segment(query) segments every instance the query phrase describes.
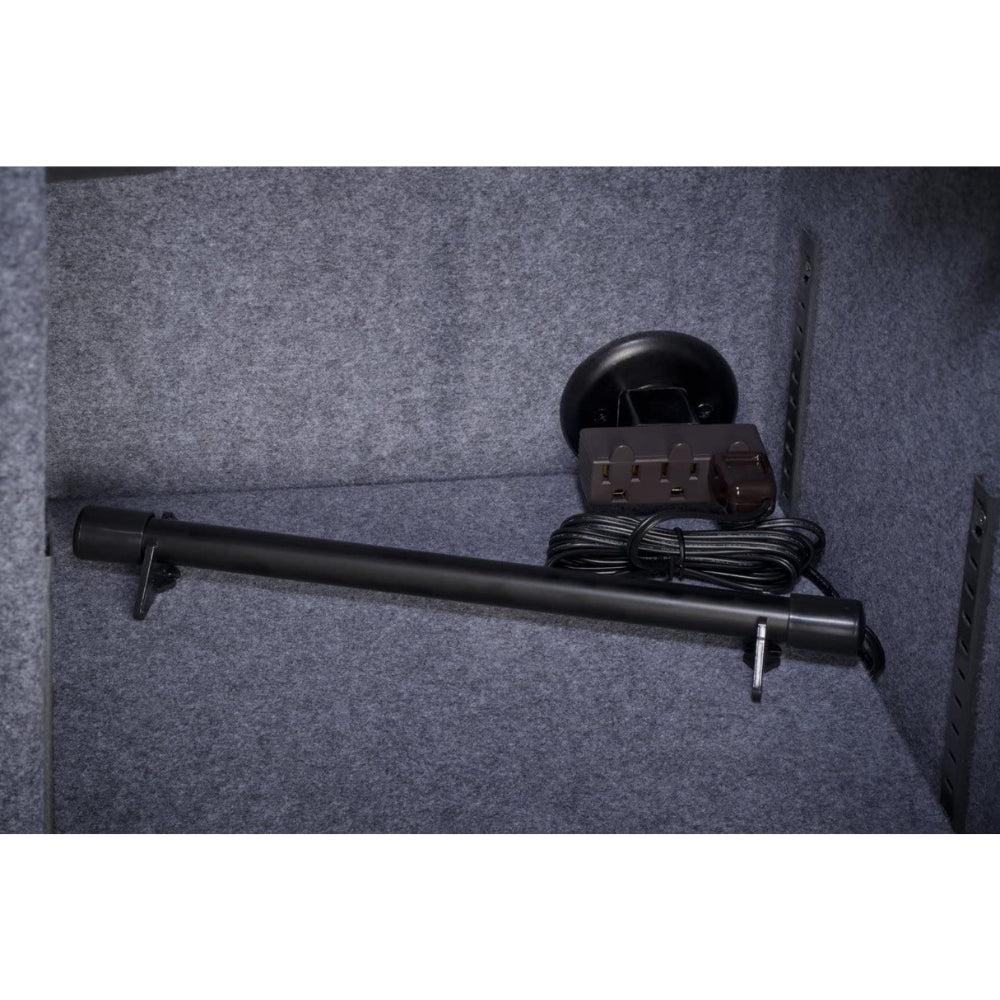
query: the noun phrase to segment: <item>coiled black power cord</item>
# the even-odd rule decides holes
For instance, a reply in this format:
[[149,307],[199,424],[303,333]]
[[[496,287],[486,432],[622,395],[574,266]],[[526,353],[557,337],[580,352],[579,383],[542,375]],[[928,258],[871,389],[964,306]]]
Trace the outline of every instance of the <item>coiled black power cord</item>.
[[[707,517],[703,512],[673,508],[642,517],[625,514],[583,513],[569,518],[551,534],[546,562],[548,566],[608,574],[639,574],[663,580],[695,580],[730,590],[778,594],[790,592],[801,578],[811,581],[825,596],[839,598],[839,591],[816,569],[827,541],[820,525],[802,518],[781,517],[739,522],[719,521],[715,529],[686,529],[664,526],[670,520]],[[860,657],[873,680],[883,672],[885,662],[883,647],[874,632],[865,626]]]

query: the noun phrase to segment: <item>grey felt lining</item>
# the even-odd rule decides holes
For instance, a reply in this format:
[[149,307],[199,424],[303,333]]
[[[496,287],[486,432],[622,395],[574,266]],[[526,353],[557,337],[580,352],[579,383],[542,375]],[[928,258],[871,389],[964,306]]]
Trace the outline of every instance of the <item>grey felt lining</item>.
[[[824,523],[830,539],[826,565],[846,591],[860,596],[885,646],[889,665],[880,688],[896,724],[912,748],[931,793],[937,796],[974,474],[997,475],[1000,450],[1000,174],[995,170],[787,171],[789,234],[807,225],[820,241],[822,258],[804,468],[802,512]],[[994,817],[1000,807],[1000,769],[982,775],[973,792]],[[994,745],[998,718],[980,716],[981,745]],[[984,686],[993,687],[1000,663],[995,656],[984,659]],[[994,610],[989,621],[987,650],[995,650],[1000,621]]]
[[705,337],[732,362],[743,394],[743,418],[759,424],[769,448],[780,449],[780,381],[775,221],[778,173],[766,170],[197,170],[54,185],[50,190],[50,496],[436,479],[571,469],[557,421],[559,395],[574,364],[610,339],[642,329],[671,328]]
[[[300,531],[316,512],[294,507],[299,492],[246,492],[334,484],[374,484],[360,493],[320,490],[314,497],[348,497],[385,516],[395,489],[407,491],[410,540],[438,536],[444,549],[459,551],[463,533],[435,535],[442,512],[469,488],[491,509],[493,496],[573,467],[556,419],[558,396],[575,362],[617,334],[665,327],[703,336],[729,358],[741,387],[741,419],[757,422],[770,453],[781,453],[797,234],[807,225],[820,241],[823,262],[804,467],[803,512],[822,521],[831,539],[825,567],[844,592],[862,599],[886,646],[890,665],[880,688],[891,718],[916,756],[925,807],[905,806],[895,821],[874,800],[877,765],[904,781],[910,772],[886,749],[872,748],[871,769],[844,777],[845,802],[821,804],[805,790],[809,765],[819,788],[857,760],[802,751],[797,794],[818,809],[815,829],[928,828],[934,807],[972,474],[996,472],[1000,211],[995,171],[641,170],[198,170],[57,185],[49,190],[49,492],[56,497],[205,495],[206,512],[275,527],[291,503]],[[341,812],[307,809],[300,743],[268,724],[269,701],[208,701],[238,732],[223,727],[220,804],[147,800],[128,764],[120,793],[109,788],[85,745],[88,724],[109,738],[109,760],[140,760],[163,788],[187,790],[192,759],[169,740],[207,741],[185,724],[158,720],[156,674],[133,676],[135,652],[122,636],[83,627],[65,597],[73,572],[57,572],[56,654],[64,688],[58,713],[60,823],[66,828],[246,828],[489,828],[478,783],[506,756],[496,731],[460,728],[452,744],[467,755],[445,763],[443,723],[434,722],[428,760],[463,777],[422,811],[412,789],[426,787],[408,771],[398,801],[358,761],[361,728],[350,719],[330,728],[361,773]],[[694,791],[717,797],[706,778],[677,780],[693,792],[675,815],[653,799],[645,820],[637,798],[655,786],[656,767],[624,760],[619,747],[617,778],[636,789],[616,829],[814,828],[792,816],[764,820],[727,798],[716,813],[694,805]],[[271,632],[254,640],[265,661],[249,667],[258,681],[300,639],[303,600],[355,610],[356,635],[377,636],[383,615],[358,611],[358,599],[269,584],[279,602]],[[970,814],[982,828],[997,829],[996,721],[988,714],[997,658],[990,652],[981,703],[978,765]],[[510,616],[516,663],[550,662],[565,646],[582,666],[585,627]],[[173,623],[201,639],[161,636],[178,661],[162,684],[191,657],[228,677],[236,668],[213,643],[225,600]],[[538,561],[548,530],[578,505],[562,493],[549,510],[526,488],[514,527],[533,532],[530,555],[510,530],[493,555]],[[477,677],[504,655],[487,612],[465,609],[474,627],[440,668],[460,692],[458,663]],[[497,823],[508,828],[604,828],[586,807],[552,811],[538,794],[519,813],[502,781]],[[685,681],[707,708],[694,729],[717,716],[695,678],[731,676],[728,649],[655,637],[673,650]],[[433,664],[446,630],[420,646],[421,622],[433,632],[459,612],[381,597],[363,605],[412,616],[397,638]],[[588,790],[582,761],[542,746],[523,709],[511,707],[528,759],[578,775],[584,799],[601,788],[597,764]],[[265,760],[261,803],[245,805],[232,776]],[[651,637],[601,633],[600,655],[617,660],[629,641],[653,660]],[[435,700],[423,690],[394,723],[406,734],[423,724]],[[331,687],[309,717],[304,700],[284,709],[308,729],[333,716]],[[763,810],[782,813],[789,805],[765,775],[749,798]],[[705,772],[739,768],[723,743],[703,746]],[[570,699],[568,713],[603,747],[599,720]],[[395,692],[376,688],[352,710],[377,716]],[[391,677],[410,691],[402,653],[379,648]],[[90,577],[127,591],[132,583],[114,568],[88,567]],[[399,763],[403,749],[375,735],[371,753]],[[261,725],[276,749],[258,759],[248,749]],[[226,594],[256,593],[263,585],[211,579]],[[283,820],[281,786],[286,779],[302,792]],[[364,812],[361,788],[377,789],[386,805]],[[872,688],[851,689],[868,720]],[[991,611],[986,649],[994,651],[1000,620]],[[474,732],[494,756],[479,769]],[[309,652],[314,675],[326,677],[327,660]],[[118,702],[145,726],[109,714]],[[854,685],[864,678],[848,670],[834,683]],[[875,812],[864,821],[846,795]],[[144,730],[169,741],[142,747]],[[498,718],[503,695],[487,684]],[[360,653],[344,660],[360,674]]]
[[43,827],[45,784],[45,721],[47,594],[45,547],[45,209],[43,172],[39,169],[0,169],[0,832],[40,832]]

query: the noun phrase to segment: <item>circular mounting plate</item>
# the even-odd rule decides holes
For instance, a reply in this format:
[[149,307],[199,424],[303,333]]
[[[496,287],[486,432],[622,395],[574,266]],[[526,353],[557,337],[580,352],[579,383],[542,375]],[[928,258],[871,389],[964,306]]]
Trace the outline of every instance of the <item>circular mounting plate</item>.
[[627,335],[604,346],[584,360],[570,376],[561,398],[560,416],[563,433],[573,450],[578,451],[580,429],[588,427],[616,426],[620,398],[625,391],[657,387],[677,387],[686,391],[692,412],[699,423],[731,423],[738,409],[738,391],[734,375],[726,360],[712,346],[690,335],[667,331],[647,331]]

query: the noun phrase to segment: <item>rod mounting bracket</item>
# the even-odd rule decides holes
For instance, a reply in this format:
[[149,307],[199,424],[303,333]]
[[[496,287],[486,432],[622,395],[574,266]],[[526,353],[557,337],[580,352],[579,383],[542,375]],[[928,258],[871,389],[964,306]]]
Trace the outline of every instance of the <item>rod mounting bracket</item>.
[[760,702],[762,698],[763,674],[780,666],[781,648],[779,642],[767,639],[767,622],[766,618],[760,618],[757,624],[755,638],[747,641],[744,647],[744,661],[753,671],[751,698],[753,702]]
[[[133,617],[137,620],[145,619],[156,595],[174,587],[180,575],[180,568],[165,560],[157,560],[157,542],[153,540],[144,546],[142,565],[133,610]],[[165,513],[162,518],[175,519],[174,514]]]

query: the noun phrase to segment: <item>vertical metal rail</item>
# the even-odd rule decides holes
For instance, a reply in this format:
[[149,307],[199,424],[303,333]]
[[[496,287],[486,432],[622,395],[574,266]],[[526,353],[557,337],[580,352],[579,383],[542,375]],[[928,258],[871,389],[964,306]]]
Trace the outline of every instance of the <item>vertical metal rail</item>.
[[973,485],[973,500],[966,547],[951,684],[948,703],[941,771],[940,801],[957,832],[965,832],[969,802],[970,776],[976,724],[976,705],[984,641],[988,597],[1000,511],[1000,496],[990,496],[980,475],[976,475]]
[[809,232],[803,232],[800,243],[799,265],[797,274],[791,359],[786,407],[786,416],[779,488],[779,499],[782,510],[789,515],[795,515],[799,498],[803,449],[805,412],[811,360],[813,332],[818,294],[819,252],[815,238]]

